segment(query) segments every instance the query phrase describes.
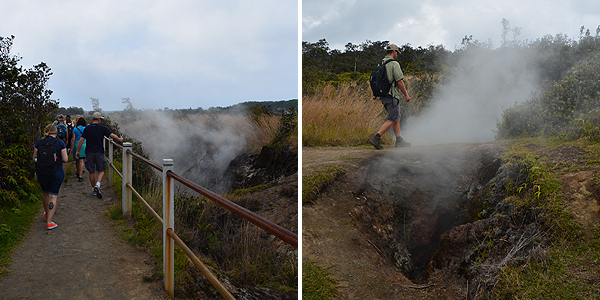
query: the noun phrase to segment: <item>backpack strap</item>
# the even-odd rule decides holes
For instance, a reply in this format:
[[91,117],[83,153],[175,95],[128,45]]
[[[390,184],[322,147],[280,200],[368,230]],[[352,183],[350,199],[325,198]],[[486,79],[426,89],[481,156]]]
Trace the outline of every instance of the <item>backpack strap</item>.
[[[390,62],[394,61],[393,57],[392,59],[390,59],[384,62],[383,59],[380,63],[381,66],[381,64],[385,65]],[[393,86],[397,86],[397,83],[393,80],[392,79],[392,84]],[[386,71],[387,73],[387,68]]]
[[385,65],[390,62],[393,61],[394,61],[394,59],[390,59],[384,62],[383,59],[380,63],[381,66],[381,64]]

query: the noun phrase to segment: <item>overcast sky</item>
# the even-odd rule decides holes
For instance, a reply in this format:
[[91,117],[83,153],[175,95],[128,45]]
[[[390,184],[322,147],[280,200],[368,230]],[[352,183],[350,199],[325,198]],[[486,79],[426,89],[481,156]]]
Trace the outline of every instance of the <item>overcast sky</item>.
[[571,38],[578,39],[579,29],[583,24],[594,36],[600,23],[600,1],[596,0],[534,0],[530,1],[516,0],[495,1],[483,0],[442,0],[408,1],[380,0],[369,1],[361,0],[335,0],[331,1],[311,0],[303,0],[302,5],[302,41],[315,42],[324,38],[329,42],[330,48],[343,50],[346,43],[360,44],[366,40],[377,41],[389,41],[400,46],[409,43],[414,47],[443,44],[447,50],[452,51],[459,47],[464,36],[469,34],[481,42],[487,42],[490,37],[494,47],[501,46],[502,21],[503,17],[510,21],[511,27],[522,27],[520,40],[535,40],[548,34],[553,35],[560,33],[566,34]]
[[3,1],[0,11],[0,37],[15,36],[12,53],[23,57],[21,63],[26,69],[41,62],[47,63],[54,73],[49,82],[49,89],[54,90],[53,99],[59,99],[62,107],[76,106],[92,110],[91,97],[99,99],[102,110],[121,110],[126,107],[120,98],[130,98],[134,108],[187,108],[227,106],[246,101],[263,100],[289,100],[298,98],[298,1],[257,0],[207,1],[188,0],[162,1],[105,0],[101,1],[34,0],[20,1]]

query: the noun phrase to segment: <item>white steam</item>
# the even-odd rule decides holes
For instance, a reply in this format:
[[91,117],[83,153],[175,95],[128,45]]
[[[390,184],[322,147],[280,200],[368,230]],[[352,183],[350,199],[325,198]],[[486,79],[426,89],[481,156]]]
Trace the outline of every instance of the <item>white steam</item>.
[[195,114],[173,117],[173,113],[160,111],[139,111],[128,117],[126,111],[119,122],[121,128],[125,135],[141,142],[144,150],[149,156],[150,160],[161,165],[163,159],[173,159],[174,167],[174,172],[202,186],[220,193],[224,188],[223,173],[233,159],[244,151],[246,143],[246,139],[243,131],[236,128],[248,127],[252,126],[244,115],[206,114]]
[[409,142],[418,145],[437,144],[459,142],[482,142],[493,141],[496,128],[496,123],[501,117],[503,111],[517,103],[529,99],[537,88],[538,76],[527,63],[527,57],[508,48],[494,51],[467,51],[468,55],[461,58],[457,67],[446,84],[438,89],[432,101],[433,105],[418,116],[409,118],[403,128],[402,136]]

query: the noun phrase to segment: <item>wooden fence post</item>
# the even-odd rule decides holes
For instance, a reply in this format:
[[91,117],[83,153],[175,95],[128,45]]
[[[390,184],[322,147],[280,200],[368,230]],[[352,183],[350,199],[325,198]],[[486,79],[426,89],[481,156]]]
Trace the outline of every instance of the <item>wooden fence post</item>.
[[168,176],[167,172],[173,169],[173,159],[163,159],[163,172],[162,176],[163,182],[163,263],[164,285],[171,298],[174,298],[174,249],[175,245],[174,241],[167,232],[168,229],[174,230],[174,179]]
[[127,187],[127,183],[131,184],[132,178],[132,162],[133,156],[126,151],[132,151],[132,144],[126,141],[123,145],[123,157],[122,162],[123,166],[122,191],[122,205],[123,215],[126,217],[131,217],[132,207],[132,191]]

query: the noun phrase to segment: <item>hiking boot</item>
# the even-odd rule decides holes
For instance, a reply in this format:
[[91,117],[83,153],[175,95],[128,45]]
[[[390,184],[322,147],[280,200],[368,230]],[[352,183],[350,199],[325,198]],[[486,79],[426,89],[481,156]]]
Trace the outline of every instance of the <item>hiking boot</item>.
[[401,137],[397,137],[396,139],[395,146],[396,148],[405,147],[410,147],[411,145],[411,144],[407,142]]
[[103,197],[100,187],[96,186],[95,185],[94,190],[98,199],[102,199],[102,195]]
[[381,137],[377,135],[376,135],[370,139],[369,142],[377,149],[383,149],[383,146],[381,146]]
[[83,177],[78,177],[78,182],[83,182],[84,181]]
[[58,225],[55,223],[53,222],[49,224],[48,223],[46,229],[49,230],[56,228]]

